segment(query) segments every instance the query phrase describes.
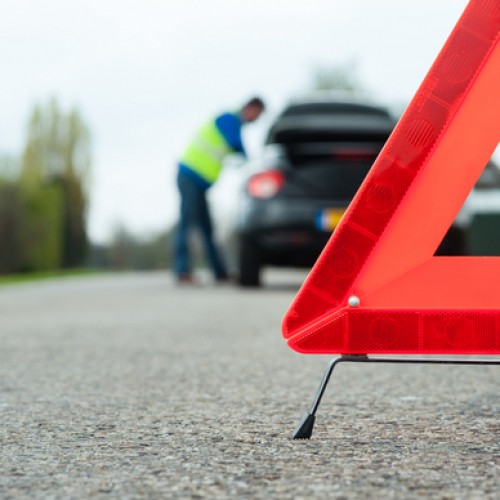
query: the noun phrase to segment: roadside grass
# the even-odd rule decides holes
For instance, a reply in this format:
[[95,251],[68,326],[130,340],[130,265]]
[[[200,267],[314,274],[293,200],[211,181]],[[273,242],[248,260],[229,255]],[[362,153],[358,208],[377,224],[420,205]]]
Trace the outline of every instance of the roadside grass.
[[69,277],[92,275],[103,273],[104,271],[96,269],[86,268],[78,269],[55,271],[40,272],[24,273],[8,275],[0,275],[0,286],[22,283],[64,278]]

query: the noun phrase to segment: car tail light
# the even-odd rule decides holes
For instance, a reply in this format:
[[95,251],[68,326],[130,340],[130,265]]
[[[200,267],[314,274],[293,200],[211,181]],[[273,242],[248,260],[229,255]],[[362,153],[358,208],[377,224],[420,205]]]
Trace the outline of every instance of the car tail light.
[[284,184],[284,176],[282,172],[278,170],[270,170],[253,175],[248,181],[247,190],[252,196],[265,199],[270,198],[279,192],[282,188]]

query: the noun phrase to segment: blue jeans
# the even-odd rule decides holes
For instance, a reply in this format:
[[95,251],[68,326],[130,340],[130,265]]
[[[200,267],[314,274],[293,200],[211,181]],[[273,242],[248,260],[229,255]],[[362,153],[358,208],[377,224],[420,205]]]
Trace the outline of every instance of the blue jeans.
[[206,190],[200,186],[192,179],[181,172],[179,172],[177,180],[181,197],[180,216],[175,241],[174,270],[177,276],[186,275],[190,275],[192,267],[188,241],[189,230],[197,228],[201,233],[206,253],[216,279],[224,279],[228,277],[226,267],[213,239],[213,228],[206,196]]

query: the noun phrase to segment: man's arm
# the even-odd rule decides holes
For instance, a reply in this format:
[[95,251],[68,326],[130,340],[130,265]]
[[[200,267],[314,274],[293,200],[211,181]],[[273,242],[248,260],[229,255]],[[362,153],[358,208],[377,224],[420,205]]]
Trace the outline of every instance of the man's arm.
[[242,141],[241,132],[242,123],[240,118],[235,114],[229,113],[225,113],[216,118],[215,124],[229,145],[235,152],[240,153],[246,157],[246,152]]

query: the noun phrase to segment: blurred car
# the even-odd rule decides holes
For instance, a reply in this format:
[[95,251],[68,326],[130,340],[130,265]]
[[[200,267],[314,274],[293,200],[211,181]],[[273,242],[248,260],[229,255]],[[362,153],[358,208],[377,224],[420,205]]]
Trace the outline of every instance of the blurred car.
[[[237,258],[240,286],[260,286],[262,269],[266,266],[312,267],[393,129],[397,121],[386,107],[358,99],[342,99],[308,98],[290,102],[276,118],[269,129],[261,157],[249,164],[250,174],[246,177],[236,226],[238,251]],[[500,214],[500,171],[494,162],[490,160],[474,189],[437,250],[435,255],[467,255],[470,249],[469,230],[476,214],[488,211]]]
[[387,108],[358,99],[308,99],[291,101],[270,126],[262,156],[251,165],[252,173],[246,180],[237,227],[239,246],[238,259],[239,281],[242,286],[260,286],[261,268],[268,265],[279,266],[311,267],[329,238],[395,125],[395,121]]
[[454,221],[438,249],[435,255],[500,255],[500,228],[499,224],[500,218],[500,171],[498,165],[492,158],[487,164]]

